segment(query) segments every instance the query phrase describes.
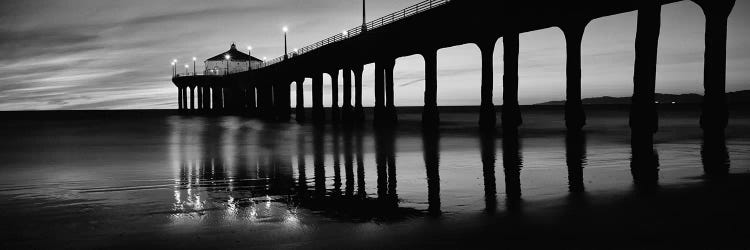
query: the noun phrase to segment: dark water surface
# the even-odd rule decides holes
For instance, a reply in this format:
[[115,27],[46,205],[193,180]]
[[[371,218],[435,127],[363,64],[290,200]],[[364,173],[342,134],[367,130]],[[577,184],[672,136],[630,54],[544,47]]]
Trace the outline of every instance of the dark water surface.
[[589,248],[628,248],[640,245],[712,248],[717,246],[750,247],[750,114],[748,107],[733,108],[727,134],[703,137],[696,107],[662,107],[659,131],[651,141],[632,141],[627,124],[627,109],[619,107],[592,107],[587,110],[589,119],[584,134],[565,134],[562,108],[525,108],[524,123],[516,137],[510,133],[478,131],[476,114],[443,111],[440,131],[421,130],[418,113],[401,112],[397,129],[375,129],[368,120],[362,129],[330,124],[320,127],[290,123],[270,123],[242,117],[194,117],[170,115],[139,115],[137,110],[106,117],[79,115],[74,118],[41,118],[52,113],[37,113],[3,120],[0,124],[0,231],[0,248],[125,248],[135,246],[155,246],[165,248],[321,248],[442,247],[446,248],[559,245]]

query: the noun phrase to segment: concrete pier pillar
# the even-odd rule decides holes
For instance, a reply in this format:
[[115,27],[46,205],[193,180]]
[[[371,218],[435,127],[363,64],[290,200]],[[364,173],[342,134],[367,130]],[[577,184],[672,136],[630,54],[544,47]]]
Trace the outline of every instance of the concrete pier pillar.
[[576,131],[581,130],[586,123],[586,118],[582,103],[581,96],[581,44],[586,25],[588,24],[589,20],[574,20],[560,27],[565,35],[567,52],[566,73],[567,80],[566,85],[565,120],[567,129],[571,131]]
[[192,85],[194,86],[189,86],[190,96],[189,94],[190,102],[189,100],[190,106],[190,110],[194,110],[195,108],[195,98],[194,94],[195,92],[195,88],[196,86]]
[[352,72],[350,68],[344,68],[342,72],[343,76],[343,94],[342,115],[342,119],[347,121],[351,120],[351,117],[353,109],[351,102],[351,86],[352,80],[351,82]]
[[251,84],[246,90],[246,100],[247,104],[246,108],[247,108],[246,112],[251,115],[256,115],[257,113],[257,107],[256,90],[254,84]]
[[431,50],[422,54],[425,61],[425,80],[424,101],[424,105],[422,115],[422,123],[426,125],[432,125],[436,126],[439,122],[439,113],[437,105],[437,50]]
[[213,102],[212,104],[214,112],[215,111],[219,111],[223,109],[222,93],[222,89],[221,88],[217,86],[213,86],[212,89],[212,93],[213,99],[212,97]]
[[273,83],[269,83],[266,87],[266,96],[267,96],[266,100],[266,104],[267,110],[265,119],[274,120],[278,117],[278,110],[279,110],[277,105],[278,101],[278,99],[276,95],[278,91],[279,91],[277,86]]
[[291,110],[291,105],[290,90],[291,82],[285,79],[279,86],[279,104],[280,110],[279,117],[279,121],[283,121],[285,122],[290,120]]
[[321,122],[325,120],[325,117],[323,103],[323,73],[315,73],[312,78],[313,90],[312,103],[313,101],[313,120],[316,122]]
[[209,110],[212,108],[211,103],[212,103],[211,90],[209,86],[204,86],[203,89],[203,94],[204,108],[205,110]]
[[331,120],[334,121],[339,121],[340,119],[340,112],[338,102],[338,77],[339,71],[335,70],[328,73],[331,78]]
[[298,122],[303,122],[306,120],[304,108],[304,78],[300,78],[295,81],[296,91],[296,100],[295,117]]
[[182,93],[183,95],[182,88],[178,86],[178,110],[182,110],[183,108],[183,104],[182,100],[183,98]]
[[203,110],[203,93],[202,86],[197,86],[196,90],[197,92],[197,109],[199,110]]
[[282,103],[283,105],[281,106],[282,110],[282,116],[280,120],[285,122],[290,120],[291,119],[292,107],[292,98],[291,96],[292,82],[288,80],[286,80],[282,85],[282,90],[281,95]]
[[511,32],[503,37],[504,48],[504,65],[503,88],[503,101],[501,119],[502,127],[505,129],[515,129],[522,124],[522,120],[518,100],[518,66],[519,44],[519,34]]
[[702,114],[700,120],[701,128],[705,131],[715,132],[724,130],[728,123],[728,109],[725,90],[726,84],[726,60],[727,26],[728,18],[735,4],[735,0],[693,0],[701,7],[705,15],[706,19],[704,67],[704,98],[702,106]]
[[384,76],[385,78],[384,71],[384,63],[381,61],[377,61],[375,64],[375,82],[374,86],[375,88],[374,92],[375,96],[375,101],[374,114],[373,121],[378,124],[384,120],[385,98],[384,93],[385,81]]
[[643,1],[638,11],[637,24],[637,30],[635,42],[634,89],[631,106],[630,117],[630,129],[635,133],[647,133],[654,134],[658,129],[658,121],[657,106],[655,103],[655,89],[657,58],[658,41],[660,29],[660,22],[661,4],[650,1]]
[[257,95],[256,94],[257,104],[257,109],[256,107],[258,117],[264,117],[265,113],[267,112],[266,101],[265,92],[266,94],[265,89],[262,84],[263,83],[259,83],[256,87],[256,91]]
[[488,128],[492,128],[496,126],[496,110],[493,101],[493,59],[495,43],[496,39],[488,39],[479,43],[478,44],[481,53],[482,63],[481,90],[481,97],[480,116],[479,121],[480,127]]
[[274,96],[274,92],[273,85],[269,83],[265,83],[258,89],[258,97],[261,101],[260,116],[266,119],[272,119],[275,117],[276,111],[274,103],[275,103]]
[[183,110],[188,110],[189,106],[188,105],[188,100],[187,87],[183,87],[182,90],[183,100],[182,98],[183,106]]
[[398,119],[396,110],[394,102],[394,84],[393,73],[395,65],[395,59],[389,59],[384,62],[385,78],[385,104],[384,115],[387,122],[392,123],[396,123]]
[[354,93],[355,91],[355,103],[353,117],[355,121],[364,121],[365,117],[362,102],[362,83],[363,65],[357,65],[352,68],[354,74],[355,82]]

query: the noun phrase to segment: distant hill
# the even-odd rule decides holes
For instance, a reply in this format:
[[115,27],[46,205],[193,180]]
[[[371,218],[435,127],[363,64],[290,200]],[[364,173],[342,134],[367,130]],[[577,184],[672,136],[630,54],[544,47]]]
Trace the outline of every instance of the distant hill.
[[[702,101],[702,95],[696,94],[682,94],[678,95],[668,94],[663,94],[655,93],[655,100],[660,103],[693,104],[700,104]],[[626,104],[630,104],[631,100],[631,97],[616,97],[605,96],[601,97],[587,98],[582,99],[583,104],[588,105]],[[727,93],[728,102],[735,104],[739,103],[750,104],[750,90],[742,90],[744,91],[739,91]],[[539,103],[533,105],[564,105],[565,101],[548,101],[550,102]]]

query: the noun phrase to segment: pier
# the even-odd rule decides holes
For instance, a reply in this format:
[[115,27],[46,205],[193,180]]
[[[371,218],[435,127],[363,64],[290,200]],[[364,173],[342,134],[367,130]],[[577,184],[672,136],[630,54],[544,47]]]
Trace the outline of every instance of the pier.
[[[654,99],[656,79],[657,54],[662,5],[679,1],[673,0],[596,1],[510,1],[428,0],[356,27],[300,49],[262,63],[245,71],[225,74],[175,75],[172,79],[178,90],[179,109],[187,114],[245,114],[274,120],[287,121],[291,119],[291,86],[295,84],[296,96],[295,118],[301,122],[310,120],[317,123],[347,121],[360,122],[365,119],[361,100],[363,65],[375,64],[374,94],[376,100],[372,121],[381,124],[392,124],[398,121],[394,100],[393,68],[397,58],[420,54],[425,60],[425,77],[424,102],[422,119],[425,124],[438,124],[440,118],[437,100],[437,51],[444,48],[473,43],[481,50],[482,66],[479,127],[496,127],[498,110],[503,129],[515,129],[523,123],[518,101],[518,84],[519,34],[552,27],[559,27],[565,35],[567,51],[565,123],[569,131],[581,130],[586,125],[586,116],[581,100],[581,42],[587,24],[596,19],[637,10],[637,33],[635,39],[635,58],[630,126],[635,134],[654,134],[658,127],[657,105]],[[691,0],[702,9],[706,17],[704,86],[705,92],[700,123],[703,130],[722,131],[727,127],[728,115],[725,92],[727,21],[736,0]],[[503,102],[499,109],[493,101],[493,54],[496,42],[503,37],[504,73],[502,80]],[[305,117],[302,84],[307,80],[313,81],[312,118]],[[330,112],[326,114],[323,101],[323,77],[331,77],[333,85]],[[338,73],[343,74],[343,106],[338,108]]]

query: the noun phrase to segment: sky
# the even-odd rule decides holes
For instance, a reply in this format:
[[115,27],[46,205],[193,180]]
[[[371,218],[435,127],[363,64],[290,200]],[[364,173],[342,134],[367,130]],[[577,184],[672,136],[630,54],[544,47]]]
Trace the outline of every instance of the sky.
[[[0,110],[101,109],[172,109],[177,107],[177,91],[171,80],[171,60],[192,64],[192,57],[198,57],[197,68],[202,69],[202,60],[226,51],[233,41],[241,49],[252,44],[254,57],[274,58],[283,54],[283,26],[289,26],[289,48],[300,48],[361,24],[361,1],[357,0],[127,0],[26,0],[22,1],[0,1],[0,82]],[[636,12],[595,19],[587,26],[582,45],[582,97],[613,96],[631,96],[632,90]],[[674,94],[702,93],[705,18],[700,9],[690,0],[663,6],[657,70],[657,92]],[[519,62],[519,100],[521,104],[531,104],[553,100],[565,100],[565,39],[557,27],[521,34]],[[479,48],[472,44],[438,50],[438,104],[446,106],[459,105],[479,105],[481,68]],[[750,90],[750,1],[737,1],[728,25],[727,91]],[[395,105],[400,106],[418,106],[423,104],[424,78],[424,62],[420,56],[397,58],[395,69]],[[417,3],[422,0],[372,0],[367,2],[367,18],[371,20]],[[502,105],[502,38],[496,44],[494,59],[494,104]],[[365,106],[373,106],[373,65],[365,65],[363,100]],[[325,77],[325,104],[330,106],[330,77]],[[306,106],[311,104],[311,81],[304,83]]]

